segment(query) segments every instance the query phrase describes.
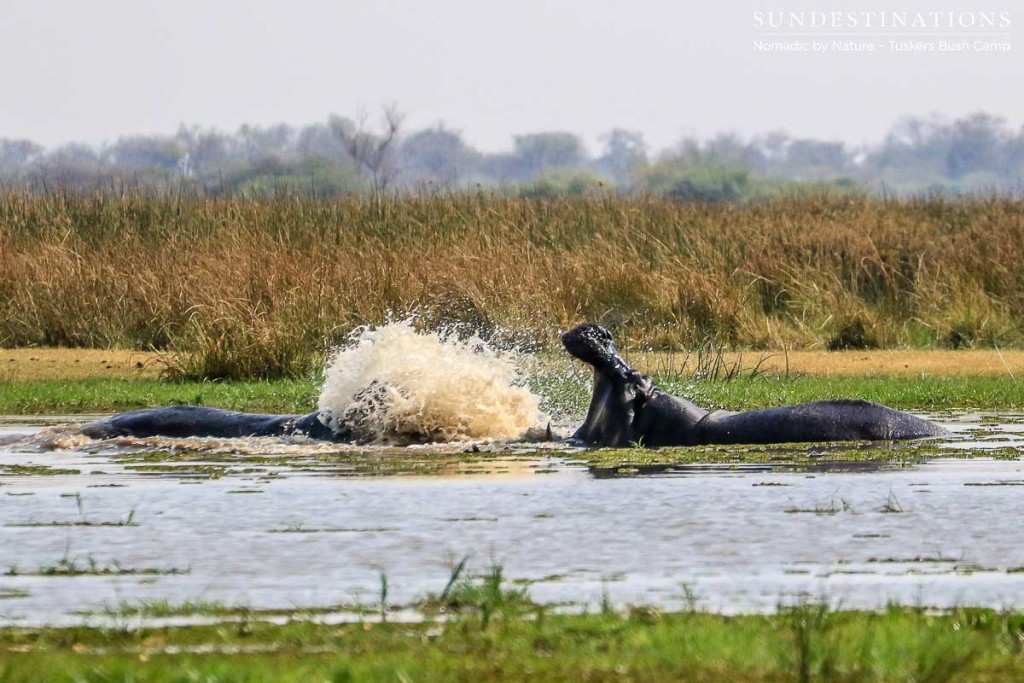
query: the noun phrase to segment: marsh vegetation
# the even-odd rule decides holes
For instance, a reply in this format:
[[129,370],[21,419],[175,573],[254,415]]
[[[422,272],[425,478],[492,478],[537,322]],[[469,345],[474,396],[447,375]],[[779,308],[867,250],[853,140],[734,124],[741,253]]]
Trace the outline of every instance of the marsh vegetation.
[[381,194],[325,200],[286,195],[258,199],[181,197],[32,195],[9,193],[0,196],[0,346],[121,347],[175,352],[167,371],[177,377],[220,378],[302,377],[322,368],[326,352],[357,326],[417,313],[420,326],[469,330],[506,345],[554,346],[556,331],[587,318],[613,328],[625,348],[680,349],[712,344],[720,348],[1000,347],[1024,342],[1024,278],[1016,257],[1024,251],[1024,210],[1020,201],[1006,198],[889,200],[884,198],[815,196],[742,204],[685,203],[650,197],[596,196],[547,200],[514,199],[485,193],[391,197]]

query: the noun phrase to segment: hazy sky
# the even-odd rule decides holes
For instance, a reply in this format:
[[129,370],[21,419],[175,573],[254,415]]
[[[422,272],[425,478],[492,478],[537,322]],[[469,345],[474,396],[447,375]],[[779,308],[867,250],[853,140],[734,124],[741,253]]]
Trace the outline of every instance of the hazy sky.
[[[842,16],[801,36],[781,36],[755,27],[755,11],[820,11],[821,2],[744,0],[587,0],[172,0],[0,0],[0,60],[5,88],[0,104],[0,137],[32,139],[48,146],[74,140],[99,143],[132,133],[172,133],[181,122],[234,131],[242,124],[303,124],[324,120],[330,112],[349,116],[393,102],[408,114],[408,130],[444,121],[478,147],[490,150],[509,148],[512,134],[564,129],[583,135],[594,152],[600,134],[616,126],[641,131],[654,148],[666,147],[684,136],[733,131],[746,135],[782,128],[796,135],[861,142],[879,140],[900,114],[939,112],[953,117],[982,109],[1005,117],[1017,129],[1024,121],[1024,11],[1016,2],[987,5],[959,0],[834,1],[828,9],[859,12],[868,10],[1002,12],[999,25],[980,35],[977,15],[974,28],[913,27],[894,37],[892,28],[867,30]],[[755,41],[813,40],[851,39],[876,43],[875,53],[764,52],[755,48]],[[949,41],[963,38],[973,45],[969,52],[892,52],[888,40]],[[977,40],[1010,44],[1009,53],[979,53],[972,48]]]

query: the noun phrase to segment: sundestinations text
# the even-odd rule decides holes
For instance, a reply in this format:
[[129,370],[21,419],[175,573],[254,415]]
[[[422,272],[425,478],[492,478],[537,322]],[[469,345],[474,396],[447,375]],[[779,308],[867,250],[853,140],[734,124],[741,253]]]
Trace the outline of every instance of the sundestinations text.
[[907,40],[864,41],[850,40],[792,40],[780,41],[754,40],[754,49],[759,52],[786,53],[870,53],[881,52],[904,53],[1006,53],[1012,51],[1011,43],[1003,41],[957,40],[921,41]]

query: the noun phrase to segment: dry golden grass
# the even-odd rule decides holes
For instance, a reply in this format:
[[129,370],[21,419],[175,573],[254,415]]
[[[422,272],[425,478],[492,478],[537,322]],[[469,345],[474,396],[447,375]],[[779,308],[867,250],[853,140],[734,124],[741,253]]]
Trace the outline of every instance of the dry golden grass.
[[[971,349],[967,350],[898,349],[893,350],[807,351],[754,351],[722,354],[722,362],[727,368],[736,365],[745,370],[756,368],[770,374],[790,374],[814,376],[883,377],[913,377],[998,376],[1024,378],[1024,350]],[[696,360],[683,353],[664,353],[630,354],[631,359],[646,373],[677,372],[689,375],[696,367]]]
[[[1024,350],[936,350],[902,349],[834,352],[820,351],[755,351],[722,354],[722,361],[727,367],[737,363],[746,371],[754,367],[771,374],[793,374],[813,376],[886,377],[1012,376],[1024,379]],[[166,366],[161,362],[169,354],[118,349],[109,350],[52,348],[0,349],[0,381],[156,378]],[[646,373],[678,372],[688,374],[695,369],[695,359],[679,352],[644,353],[627,351],[628,358]]]
[[0,381],[11,381],[105,379],[129,379],[158,377],[163,366],[155,353],[118,349],[17,348],[13,349],[0,349]]
[[405,197],[356,197],[327,201],[296,197],[252,199],[0,195],[0,345],[116,347],[182,350],[184,373],[211,377],[300,375],[322,363],[322,353],[355,326],[418,310],[424,325],[462,323],[484,332],[504,327],[540,340],[585,319],[610,325],[625,345],[682,350],[711,342],[730,347],[820,349],[832,343],[920,347],[1021,345],[1024,314],[1024,204],[1010,199],[914,200],[812,197],[743,205],[684,204],[650,197],[598,197],[540,201],[476,195]]

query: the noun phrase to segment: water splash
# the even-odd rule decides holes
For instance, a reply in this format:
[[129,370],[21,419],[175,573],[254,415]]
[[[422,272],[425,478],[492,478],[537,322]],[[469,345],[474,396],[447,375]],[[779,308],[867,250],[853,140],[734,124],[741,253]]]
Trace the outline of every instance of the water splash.
[[546,420],[539,407],[541,399],[525,386],[522,358],[516,353],[496,350],[477,337],[461,340],[450,334],[416,331],[410,319],[374,328],[360,328],[353,332],[350,343],[333,354],[325,370],[325,377],[318,404],[322,417],[332,428],[339,429],[339,421],[356,424],[359,439],[382,441],[424,440],[442,442],[470,439],[513,439],[522,437]]

